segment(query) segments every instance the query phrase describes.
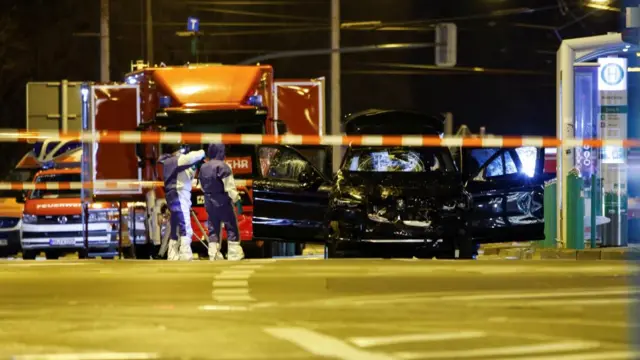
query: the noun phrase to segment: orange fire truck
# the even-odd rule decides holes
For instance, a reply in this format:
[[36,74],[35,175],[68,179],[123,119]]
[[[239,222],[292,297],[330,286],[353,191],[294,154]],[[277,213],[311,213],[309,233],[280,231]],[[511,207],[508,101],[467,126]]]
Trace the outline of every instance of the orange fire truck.
[[[272,67],[265,65],[246,66],[207,64],[149,67],[138,61],[125,78],[125,83],[111,84],[84,83],[82,90],[83,130],[96,133],[101,131],[130,130],[162,132],[262,134],[279,134],[284,132],[322,135],[324,131],[324,79],[274,80]],[[161,181],[162,170],[156,162],[164,148],[160,143],[132,144],[107,144],[85,143],[83,147],[83,176],[85,180],[132,181]],[[138,258],[148,258],[155,255],[165,256],[162,246],[168,241],[168,213],[162,188],[146,189],[141,188],[126,190],[85,190],[85,200],[116,199],[123,201],[140,201],[134,217],[143,216],[144,229],[136,229],[135,245]],[[262,167],[259,146],[249,145],[227,145],[227,161],[233,168],[243,200],[243,212],[238,218],[243,245],[248,247],[252,237],[251,221],[252,209],[251,180],[261,175]],[[195,180],[192,201],[193,206],[194,252],[205,253],[200,240],[206,237],[207,217],[203,207],[204,197]],[[269,256],[272,252],[261,243],[256,244],[260,255]],[[191,149],[205,147],[209,144],[191,145]]]

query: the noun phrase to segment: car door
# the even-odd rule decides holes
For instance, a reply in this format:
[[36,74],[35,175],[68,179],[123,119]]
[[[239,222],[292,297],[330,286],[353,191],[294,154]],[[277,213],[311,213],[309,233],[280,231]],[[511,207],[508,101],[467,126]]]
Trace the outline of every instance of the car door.
[[472,235],[478,243],[544,240],[543,194],[545,178],[543,174],[544,162],[541,150],[532,146],[506,149],[471,149],[467,151],[465,157],[468,178],[466,189],[473,197],[473,208],[470,215],[470,223]]
[[261,177],[253,182],[254,209],[253,216],[253,237],[257,240],[272,240],[298,242],[317,241],[323,241],[326,228],[326,223],[325,219],[328,206],[328,199],[331,188],[331,180],[297,150],[288,146],[267,145],[258,147],[259,154]]

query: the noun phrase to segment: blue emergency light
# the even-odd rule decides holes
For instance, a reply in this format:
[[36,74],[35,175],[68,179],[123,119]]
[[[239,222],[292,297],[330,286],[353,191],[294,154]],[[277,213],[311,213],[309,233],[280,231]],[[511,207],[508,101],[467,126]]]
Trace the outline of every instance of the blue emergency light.
[[258,107],[262,107],[263,105],[263,99],[262,95],[251,95],[248,100],[248,104],[254,106]]
[[160,96],[159,99],[159,107],[161,108],[165,108],[170,107],[171,103],[171,97],[169,96]]

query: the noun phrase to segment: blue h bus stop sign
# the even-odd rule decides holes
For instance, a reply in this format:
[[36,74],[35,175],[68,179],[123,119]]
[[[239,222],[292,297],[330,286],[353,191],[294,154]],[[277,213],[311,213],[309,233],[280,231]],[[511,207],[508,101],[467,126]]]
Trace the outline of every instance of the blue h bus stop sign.
[[192,32],[198,32],[199,30],[199,19],[194,17],[188,17],[187,27],[187,31]]

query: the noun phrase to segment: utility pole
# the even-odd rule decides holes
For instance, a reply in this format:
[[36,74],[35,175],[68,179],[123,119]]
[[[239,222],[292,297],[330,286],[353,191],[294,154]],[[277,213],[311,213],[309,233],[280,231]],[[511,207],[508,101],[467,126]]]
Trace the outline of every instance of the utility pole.
[[[341,132],[341,68],[340,39],[340,31],[341,27],[340,16],[340,0],[331,0],[331,46],[332,50],[331,57],[331,128],[331,135],[339,135]],[[332,159],[333,173],[337,172],[340,164],[342,148],[341,146],[333,146]]]
[[153,54],[154,56],[153,31],[152,8],[152,0],[146,0],[146,34],[147,56],[147,61],[150,66],[154,66],[154,61]]
[[100,82],[110,82],[110,45],[109,22],[110,15],[109,12],[109,0],[101,0],[100,5],[101,10],[100,23],[100,37],[101,59]]

